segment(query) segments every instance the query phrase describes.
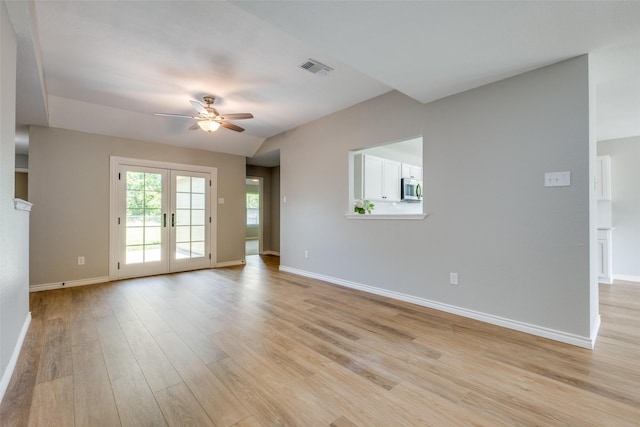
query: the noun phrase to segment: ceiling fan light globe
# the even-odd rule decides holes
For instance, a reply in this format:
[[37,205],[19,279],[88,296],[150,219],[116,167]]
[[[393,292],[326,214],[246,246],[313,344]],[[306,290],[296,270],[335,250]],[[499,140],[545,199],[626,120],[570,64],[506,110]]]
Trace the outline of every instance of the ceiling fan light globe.
[[198,122],[199,127],[203,130],[209,133],[216,131],[220,126],[221,125],[217,122],[212,120],[203,120]]

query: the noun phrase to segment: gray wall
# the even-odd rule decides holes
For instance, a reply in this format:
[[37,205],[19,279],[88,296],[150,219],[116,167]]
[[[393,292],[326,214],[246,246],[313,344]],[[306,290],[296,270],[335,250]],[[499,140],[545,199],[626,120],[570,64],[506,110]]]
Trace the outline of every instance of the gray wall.
[[626,276],[640,281],[640,196],[638,188],[640,181],[640,136],[630,138],[602,141],[598,143],[598,155],[611,155],[611,174],[612,214],[613,224],[616,228],[613,232],[613,270],[614,276]]
[[16,52],[16,38],[4,2],[0,2],[0,219],[0,391],[0,400],[3,396],[10,377],[10,364],[12,355],[17,351],[22,329],[29,316],[28,291],[28,213],[14,210],[15,126]]
[[[288,268],[423,299],[509,321],[588,340],[597,322],[597,282],[591,261],[595,240],[595,224],[589,220],[595,209],[595,197],[591,188],[595,147],[590,131],[590,91],[588,57],[583,56],[424,105],[394,91],[269,139],[257,154],[280,148],[282,172],[281,191],[287,202],[282,204],[281,265]],[[344,217],[352,209],[348,204],[348,151],[418,136],[424,135],[424,210],[430,215],[423,221],[395,220],[355,220]],[[571,171],[571,187],[543,188],[544,172]],[[459,286],[449,286],[449,272],[459,272]]]
[[246,177],[259,177],[263,178],[263,238],[262,246],[264,251],[279,252],[280,230],[280,219],[279,188],[280,184],[279,167],[271,167],[271,168],[256,166],[246,165]]
[[[217,198],[225,198],[225,203],[217,206],[217,262],[231,262],[244,260],[245,206],[244,194],[245,182],[245,157],[190,149],[59,129],[30,127],[29,180],[29,197],[34,206],[31,217],[31,284],[35,285],[108,276],[109,242],[109,174],[110,156],[118,156],[212,167],[217,167]],[[76,258],[80,255],[86,256],[86,264],[78,267]]]

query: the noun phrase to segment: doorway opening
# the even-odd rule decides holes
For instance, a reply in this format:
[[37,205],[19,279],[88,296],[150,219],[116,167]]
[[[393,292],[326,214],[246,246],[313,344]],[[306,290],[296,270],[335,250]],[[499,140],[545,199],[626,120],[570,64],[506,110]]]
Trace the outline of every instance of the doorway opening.
[[262,253],[262,204],[262,178],[258,177],[246,177],[246,228],[245,251],[245,256],[258,255]]

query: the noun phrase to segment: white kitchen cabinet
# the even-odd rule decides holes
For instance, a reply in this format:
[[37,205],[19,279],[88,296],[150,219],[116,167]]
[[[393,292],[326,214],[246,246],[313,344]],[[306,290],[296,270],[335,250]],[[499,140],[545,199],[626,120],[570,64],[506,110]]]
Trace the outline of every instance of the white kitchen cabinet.
[[611,172],[610,167],[611,163],[611,159],[609,155],[597,156],[596,188],[597,200],[611,200],[611,178],[610,180]]
[[383,191],[383,200],[388,201],[401,201],[401,164],[398,162],[385,159],[383,173],[384,181],[382,189]]
[[383,194],[383,181],[384,159],[369,155],[363,155],[363,179],[362,198],[372,200],[382,200]]
[[422,167],[409,164],[405,163],[402,163],[402,178],[411,178],[413,179],[422,180]]
[[355,158],[355,177],[354,181],[355,187],[355,197],[360,198],[367,199],[371,201],[400,201],[401,169],[401,165],[399,162],[370,155],[364,154],[358,154]]
[[598,229],[597,248],[598,246],[598,278],[599,282],[609,284],[613,283],[612,262],[612,229]]

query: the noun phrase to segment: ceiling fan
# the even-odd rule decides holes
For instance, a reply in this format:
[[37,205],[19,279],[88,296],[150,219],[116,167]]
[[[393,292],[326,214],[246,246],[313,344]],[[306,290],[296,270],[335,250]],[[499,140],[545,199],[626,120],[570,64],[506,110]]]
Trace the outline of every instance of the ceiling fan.
[[210,133],[217,130],[221,126],[237,132],[243,132],[245,129],[232,123],[229,123],[228,120],[233,120],[250,119],[254,117],[251,113],[243,113],[227,114],[221,115],[212,105],[215,101],[215,97],[211,96],[204,96],[203,100],[206,106],[196,101],[191,100],[190,102],[197,112],[196,116],[166,113],[154,113],[158,116],[163,116],[185,118],[199,120],[188,129],[193,130],[201,129]]

